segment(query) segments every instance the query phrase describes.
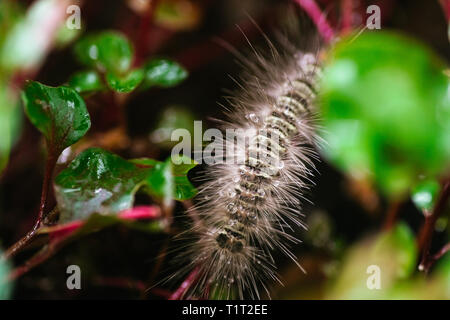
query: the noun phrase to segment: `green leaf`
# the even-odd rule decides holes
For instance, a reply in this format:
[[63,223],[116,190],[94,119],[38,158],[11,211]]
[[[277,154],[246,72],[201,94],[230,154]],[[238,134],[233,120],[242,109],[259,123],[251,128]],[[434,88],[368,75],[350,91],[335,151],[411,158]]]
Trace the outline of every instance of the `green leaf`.
[[79,61],[88,67],[96,68],[102,72],[111,72],[117,74],[123,74],[129,70],[133,56],[133,49],[128,39],[123,35],[115,31],[107,31],[102,33],[87,35],[75,44],[75,54]]
[[4,259],[2,259],[3,253],[1,249],[0,252],[0,300],[5,300],[10,298],[11,296],[12,290],[12,286],[11,282],[7,280],[7,275],[8,277],[10,270],[11,272],[11,266],[9,261]]
[[174,194],[174,199],[179,200],[185,200],[190,199],[196,195],[197,191],[193,185],[190,182],[187,176],[188,172],[198,164],[198,163],[188,157],[184,156],[177,156],[173,159],[172,166],[172,174],[174,178],[174,187],[175,185]]
[[[363,240],[350,249],[345,257],[341,270],[337,273],[338,275],[330,289],[328,298],[335,299],[381,299],[386,297],[390,293],[390,289],[394,287],[398,282],[409,277],[415,269],[418,251],[416,245],[414,235],[407,225],[403,224],[399,224],[391,230],[382,233],[373,238]],[[371,281],[371,276],[375,276],[376,269],[380,278],[380,289],[370,289],[367,283]]]
[[74,88],[77,92],[82,93],[99,91],[105,88],[99,75],[96,71],[91,70],[89,71],[83,71],[75,73],[70,79],[68,83],[70,87]]
[[415,205],[420,209],[426,212],[431,211],[434,206],[434,204],[440,191],[441,187],[438,181],[430,179],[422,181],[418,184],[415,187],[412,191],[412,199]]
[[67,147],[73,144],[83,137],[90,127],[90,118],[84,102],[80,95],[74,89],[67,87],[52,87],[46,86],[37,82],[31,81],[26,86],[22,93],[22,98],[25,108],[26,113],[32,124],[45,136],[49,150],[59,153]]
[[324,152],[325,156],[337,166],[352,176],[373,181],[389,197],[403,197],[418,180],[418,176],[436,177],[450,166],[450,101],[447,95],[448,81],[442,71],[445,67],[444,63],[424,46],[406,37],[386,32],[367,32],[353,40],[345,39],[336,45],[331,52],[325,67],[320,98],[320,105],[328,144]]
[[115,214],[121,211],[132,207],[135,193],[142,187],[151,195],[163,200],[167,205],[172,199],[183,200],[193,197],[196,191],[187,178],[187,172],[197,164],[188,157],[176,157],[180,164],[173,164],[170,158],[164,162],[146,158],[127,161],[118,156],[98,148],[91,148],[83,152],[74,159],[71,164],[56,177],[54,186],[58,207],[61,212],[60,223],[65,223],[76,220],[83,220],[94,213],[107,214]]
[[118,156],[101,149],[96,148],[92,148],[84,151],[73,160],[71,164],[56,177],[54,186],[58,207],[61,213],[59,223],[64,223],[76,220],[84,220],[94,213],[105,214],[114,214],[118,212],[132,207],[134,200],[134,195],[145,182],[145,180],[151,169],[138,167],[137,165],[125,160]]
[[113,73],[108,73],[106,76],[106,80],[110,88],[118,92],[123,93],[130,92],[134,90],[142,81],[144,77],[144,71],[141,69],[136,69],[123,76],[119,76]]
[[178,84],[187,78],[188,74],[186,70],[181,66],[177,63],[173,61],[165,59],[153,59],[146,63],[144,68],[145,70],[145,78],[143,84],[143,88],[146,89],[153,86],[168,87],[174,86]]
[[197,192],[195,188],[190,182],[187,176],[188,171],[197,165],[196,162],[188,157],[177,155],[174,159],[168,158],[165,162],[161,162],[145,158],[132,160],[134,163],[151,167],[153,169],[147,177],[147,191],[152,195],[164,201],[167,205],[172,199],[179,200],[186,200],[195,196]]

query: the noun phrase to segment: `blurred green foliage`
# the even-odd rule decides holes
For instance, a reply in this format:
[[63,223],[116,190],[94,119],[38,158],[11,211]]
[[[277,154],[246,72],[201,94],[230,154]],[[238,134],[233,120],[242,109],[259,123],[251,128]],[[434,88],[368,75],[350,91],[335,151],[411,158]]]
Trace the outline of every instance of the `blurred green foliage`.
[[321,107],[328,145],[324,152],[327,158],[341,169],[357,178],[373,181],[389,197],[403,197],[418,181],[420,174],[433,178],[448,171],[450,160],[450,103],[447,91],[449,81],[443,72],[445,64],[424,46],[404,36],[383,31],[365,33],[355,39],[344,39],[332,49],[325,69],[322,86]]
[[[390,231],[379,234],[375,238],[367,239],[355,245],[347,251],[343,264],[337,278],[329,290],[329,298],[340,299],[369,299],[386,297],[389,291],[398,280],[404,279],[411,275],[415,268],[417,253],[414,236],[410,229],[404,224],[400,224]],[[368,282],[372,272],[379,272],[380,278],[380,288],[370,288]],[[375,266],[378,270],[371,271],[370,266]]]
[[86,93],[100,91],[104,89],[105,87],[102,81],[100,76],[97,72],[92,70],[86,71],[80,71],[72,75],[68,82],[68,85],[73,88],[80,93]]
[[12,283],[6,279],[9,274],[11,267],[9,261],[6,260],[2,258],[3,252],[4,251],[0,250],[0,300],[2,300],[9,299],[11,295],[12,289]]
[[147,89],[154,86],[167,87],[171,87],[183,81],[187,76],[187,71],[183,69],[180,65],[173,61],[165,59],[151,59],[145,63],[142,67],[135,68],[131,68],[134,58],[134,50],[133,46],[125,36],[115,31],[106,31],[100,33],[87,35],[78,41],[74,48],[75,55],[81,64],[87,67],[96,69],[102,76],[97,76],[98,81],[90,76],[90,72],[74,75],[69,81],[79,92],[100,90],[104,87],[97,83],[104,78],[107,85],[114,91],[124,93],[130,92],[139,87],[143,89]]

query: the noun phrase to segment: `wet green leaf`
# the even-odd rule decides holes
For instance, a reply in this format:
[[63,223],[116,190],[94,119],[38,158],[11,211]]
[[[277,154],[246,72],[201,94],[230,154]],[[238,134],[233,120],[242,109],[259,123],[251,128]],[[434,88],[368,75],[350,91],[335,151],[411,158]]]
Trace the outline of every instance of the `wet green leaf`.
[[91,70],[89,71],[83,71],[75,73],[69,80],[68,85],[80,93],[93,92],[102,90],[105,87],[99,75],[96,71]]
[[434,180],[427,179],[426,181],[421,181],[416,185],[412,191],[412,199],[415,205],[420,209],[427,212],[431,211],[433,207],[441,188],[438,181]]
[[32,124],[45,136],[49,150],[58,154],[67,147],[73,144],[83,137],[90,127],[90,118],[83,100],[80,96],[74,89],[67,87],[50,87],[33,81],[28,83],[22,93],[22,98],[25,108],[26,113]]
[[107,214],[114,214],[118,212],[132,207],[134,200],[134,195],[145,182],[145,180],[150,171],[150,168],[141,168],[136,165],[102,149],[92,148],[83,152],[74,159],[71,164],[56,177],[54,186],[56,199],[61,213],[59,222],[64,223],[76,220],[84,220],[94,213]]
[[110,88],[118,92],[124,93],[133,91],[142,81],[144,77],[144,71],[141,69],[136,69],[131,71],[127,74],[123,76],[118,76],[112,73],[108,73],[106,76],[106,80]]
[[165,59],[153,59],[146,63],[144,67],[145,73],[145,78],[143,84],[144,89],[154,86],[166,87],[170,87],[174,86],[178,84],[187,78],[188,74],[186,70],[181,66],[177,63],[173,61]]
[[325,67],[320,102],[328,144],[324,153],[335,165],[357,178],[373,180],[387,195],[394,197],[404,196],[417,181],[420,174],[433,178],[450,167],[450,112],[450,102],[447,95],[447,79],[443,73],[444,63],[425,47],[406,37],[386,32],[367,32],[353,40],[346,39],[337,44],[333,50]]
[[108,31],[89,35],[82,38],[75,46],[75,54],[79,61],[88,67],[96,68],[102,72],[109,72],[117,74],[123,74],[130,69],[133,56],[133,49],[131,44],[125,36],[115,31]]
[[128,161],[107,151],[96,148],[91,148],[83,152],[64,170],[55,178],[55,194],[61,214],[59,223],[64,223],[76,220],[83,220],[94,213],[107,214],[113,214],[132,207],[134,200],[134,196],[141,187],[155,197],[167,203],[173,199],[178,200],[184,200],[193,197],[196,191],[187,178],[187,172],[196,165],[190,158],[176,158],[187,163],[172,164],[171,158],[164,162],[146,158]]

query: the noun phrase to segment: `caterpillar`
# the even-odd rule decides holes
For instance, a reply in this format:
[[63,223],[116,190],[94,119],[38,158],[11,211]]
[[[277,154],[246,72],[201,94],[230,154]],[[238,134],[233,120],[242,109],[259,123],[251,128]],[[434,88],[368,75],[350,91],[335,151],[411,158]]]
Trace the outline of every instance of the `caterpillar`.
[[[290,245],[301,241],[287,231],[294,225],[305,228],[300,210],[300,200],[303,196],[303,190],[308,187],[314,168],[313,160],[317,157],[313,147],[318,143],[315,104],[321,70],[317,56],[314,52],[303,52],[286,40],[280,50],[265,36],[270,48],[269,56],[262,54],[251,46],[254,52],[254,60],[242,58],[246,71],[242,77],[239,93],[228,98],[229,105],[228,120],[223,126],[223,130],[233,129],[245,133],[245,141],[227,153],[225,163],[208,166],[204,174],[209,180],[200,186],[194,209],[200,219],[188,233],[196,238],[186,247],[179,258],[189,263],[178,274],[187,274],[188,270],[194,278],[182,297],[206,297],[213,291],[221,297],[261,299],[261,289],[270,297],[267,282],[272,281],[282,282],[276,272],[276,264],[272,256],[274,251],[281,251],[301,267],[293,253],[289,249]],[[235,145],[235,139],[227,138],[217,143]]]

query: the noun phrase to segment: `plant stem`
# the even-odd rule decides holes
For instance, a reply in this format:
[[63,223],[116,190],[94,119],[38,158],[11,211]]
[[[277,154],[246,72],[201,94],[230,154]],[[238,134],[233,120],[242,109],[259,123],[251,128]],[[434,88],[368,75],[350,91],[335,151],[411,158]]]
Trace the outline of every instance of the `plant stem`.
[[436,221],[444,210],[448,200],[450,196],[450,180],[446,180],[443,184],[442,189],[436,204],[431,214],[427,215],[425,218],[425,222],[420,233],[418,246],[422,253],[421,261],[419,265],[419,270],[427,271],[431,265],[430,264],[430,259],[432,259],[429,252],[431,244],[433,234]]
[[327,43],[329,43],[333,41],[335,37],[334,32],[320,8],[314,0],[294,0],[309,16],[315,24],[320,34]]
[[179,300],[183,298],[183,296],[189,288],[197,279],[199,271],[199,267],[196,267],[186,278],[182,283],[178,289],[169,297],[169,300]]
[[23,237],[9,248],[4,254],[4,258],[8,259],[14,256],[18,252],[24,248],[36,235],[39,228],[42,222],[45,217],[45,213],[52,175],[57,161],[55,153],[49,151],[48,157],[46,161],[46,165],[43,182],[38,217],[34,225],[30,231]]
[[38,229],[42,222],[45,217],[47,204],[48,200],[48,195],[52,179],[53,173],[57,160],[56,154],[60,154],[54,152],[50,150],[46,163],[46,167],[45,170],[41,196],[39,213],[38,218],[35,225],[32,229]]
[[344,34],[348,34],[352,30],[353,0],[341,0],[342,23],[341,28],[341,34],[346,35]]
[[61,246],[62,243],[65,238],[50,243],[50,244],[42,249],[36,254],[28,260],[22,265],[13,270],[9,275],[8,278],[9,281],[12,281],[20,277],[32,269],[48,259],[54,255]]
[[450,0],[439,0],[439,2],[441,5],[444,12],[446,18],[448,23],[450,20]]
[[392,201],[390,205],[387,212],[383,228],[385,230],[389,230],[392,228],[396,221],[401,208],[402,202],[400,201]]

